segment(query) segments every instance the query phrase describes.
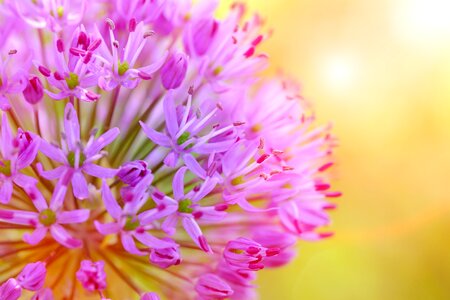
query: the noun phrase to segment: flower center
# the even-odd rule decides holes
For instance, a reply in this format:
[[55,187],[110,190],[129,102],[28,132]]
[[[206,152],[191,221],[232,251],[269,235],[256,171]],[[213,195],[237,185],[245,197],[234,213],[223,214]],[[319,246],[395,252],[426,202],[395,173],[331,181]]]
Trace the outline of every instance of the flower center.
[[65,79],[65,80],[70,90],[72,90],[78,86],[79,84],[79,79],[78,75],[74,73],[70,73],[68,78],[67,76]]
[[[71,167],[75,167],[75,160],[76,156],[75,152],[71,151],[70,153],[69,151],[67,158],[69,163]],[[79,156],[79,162],[78,166],[80,166],[84,164],[86,158],[84,154],[81,152]]]
[[2,162],[0,159],[0,173],[1,173],[7,176],[11,176],[11,163],[10,161],[6,161]]
[[57,9],[57,14],[58,18],[62,18],[64,14],[64,8],[63,6],[59,6]]
[[123,229],[127,231],[132,231],[139,227],[140,225],[139,220],[134,216],[128,216],[127,215],[125,224],[123,228]]
[[243,183],[244,183],[244,176],[237,176],[239,177],[234,177],[236,178],[232,179],[231,184],[234,186],[239,185]]
[[187,141],[190,137],[190,133],[188,132],[184,132],[177,140],[177,144],[180,145],[181,145]]
[[182,213],[192,213],[193,211],[193,210],[190,206],[192,205],[192,201],[188,199],[184,199],[186,200],[182,200],[179,202],[179,206],[178,211]]
[[124,61],[125,62],[120,62],[119,60],[118,65],[118,74],[121,76],[130,68],[128,62]]
[[53,225],[56,221],[56,216],[55,212],[50,209],[46,209],[42,211],[41,211],[39,215],[39,219],[40,223],[47,227]]

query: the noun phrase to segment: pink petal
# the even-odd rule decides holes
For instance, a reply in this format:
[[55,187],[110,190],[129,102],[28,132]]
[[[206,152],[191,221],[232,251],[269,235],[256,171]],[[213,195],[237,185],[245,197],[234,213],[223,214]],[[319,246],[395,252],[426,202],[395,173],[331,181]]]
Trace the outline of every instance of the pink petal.
[[82,246],[82,242],[72,237],[62,226],[58,224],[55,224],[50,227],[50,230],[51,234],[56,241],[62,245],[68,248],[77,248]]
[[30,165],[36,157],[39,147],[39,139],[36,139],[18,156],[16,164],[16,170],[20,170]]
[[38,213],[34,212],[27,211],[11,210],[4,210],[0,209],[0,219],[4,222],[12,224],[16,224],[30,226],[38,223]]
[[89,219],[90,211],[89,209],[77,209],[79,210],[65,211],[58,213],[57,218],[57,222],[61,224],[81,223],[87,221],[85,220]]
[[90,145],[86,148],[85,152],[88,157],[89,157],[98,153],[104,148],[108,145],[112,143],[117,137],[121,131],[117,128],[112,128],[103,134],[99,137]]
[[65,166],[60,166],[52,170],[45,171],[40,163],[38,163],[37,166],[38,171],[41,176],[49,180],[53,180],[59,178],[60,178],[64,171],[67,167]]
[[94,221],[94,224],[96,228],[101,234],[106,235],[112,234],[119,233],[121,229],[121,226],[117,223],[108,223],[104,224],[97,221]]
[[0,190],[0,203],[5,204],[9,203],[10,200],[12,196],[13,190],[13,185],[10,179],[6,179],[1,183]]
[[62,150],[50,144],[46,141],[42,139],[41,140],[39,146],[39,150],[45,155],[51,159],[58,162],[68,164],[66,156]]
[[146,232],[142,232],[144,233],[135,233],[134,235],[140,242],[149,247],[158,249],[174,247],[174,243],[159,239]]
[[4,112],[2,118],[1,139],[1,152],[3,157],[5,158],[9,158],[9,154],[13,151],[12,145],[13,139],[11,130],[7,117],[5,113]]
[[111,216],[115,219],[118,220],[120,217],[122,213],[122,209],[118,204],[114,197],[113,196],[109,187],[105,180],[103,180],[101,192],[102,196],[106,209]]
[[65,133],[67,138],[67,142],[69,149],[73,151],[78,148],[78,144],[80,141],[80,127],[77,114],[72,104],[70,102],[66,105],[64,115],[64,125]]
[[184,228],[188,234],[197,245],[206,252],[211,252],[211,249],[207,243],[204,237],[200,228],[195,220],[191,217],[183,217],[182,219],[182,223]]
[[176,173],[173,179],[173,183],[172,184],[174,197],[177,201],[183,198],[184,196],[184,176],[187,169],[186,167],[181,167]]
[[29,233],[25,233],[23,237],[23,240],[27,243],[31,245],[35,245],[39,243],[45,236],[47,234],[48,228],[43,226],[39,226],[41,227],[37,227],[31,234]]
[[189,169],[190,171],[199,177],[203,179],[206,177],[206,172],[200,165],[194,157],[190,154],[185,154],[184,156],[183,154],[183,159],[185,163],[185,164]]
[[135,242],[133,238],[130,234],[124,233],[122,233],[121,236],[121,241],[123,246],[126,251],[132,254],[139,255],[146,255],[147,253],[140,251],[136,246]]
[[85,199],[89,197],[89,193],[88,186],[87,182],[85,178],[82,174],[81,172],[76,172],[73,174],[72,181],[72,187],[74,196],[78,199]]
[[154,130],[141,121],[139,122],[144,132],[150,140],[159,145],[165,147],[170,147],[171,145],[170,138],[165,135]]
[[179,128],[178,124],[177,115],[175,107],[175,101],[173,96],[172,91],[168,91],[163,101],[164,101],[163,104],[166,126],[168,130],[171,137],[175,137],[177,133]]
[[90,175],[97,178],[111,178],[115,176],[117,174],[118,170],[116,169],[112,169],[99,166],[95,164],[89,163],[88,164],[84,164],[82,168],[84,172],[85,172]]

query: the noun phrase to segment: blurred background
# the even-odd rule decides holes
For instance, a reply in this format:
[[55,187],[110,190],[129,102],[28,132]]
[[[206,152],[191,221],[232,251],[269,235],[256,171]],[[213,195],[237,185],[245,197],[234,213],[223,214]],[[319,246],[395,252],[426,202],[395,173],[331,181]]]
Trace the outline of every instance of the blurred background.
[[[282,69],[302,82],[304,96],[314,103],[319,121],[323,122],[332,121],[341,145],[337,150],[336,187],[344,193],[344,197],[339,199],[339,208],[333,213],[335,237],[319,243],[301,243],[299,256],[294,263],[280,270],[263,272],[259,283],[263,300],[276,299],[321,299],[450,299],[450,0],[248,0],[249,8],[260,12],[267,20],[267,28],[274,30],[274,35],[262,48],[271,55],[272,73]],[[225,8],[233,1],[222,1]]]

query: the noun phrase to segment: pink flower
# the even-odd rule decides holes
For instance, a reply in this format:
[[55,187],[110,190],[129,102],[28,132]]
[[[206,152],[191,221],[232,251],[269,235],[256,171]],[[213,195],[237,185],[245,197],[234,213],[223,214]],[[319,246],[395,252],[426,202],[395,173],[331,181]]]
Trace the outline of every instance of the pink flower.
[[104,261],[99,261],[95,262],[88,260],[82,260],[79,269],[76,273],[76,277],[82,284],[83,288],[89,291],[100,291],[105,289],[107,285],[106,282],[106,274],[104,270]]
[[99,178],[112,178],[117,172],[116,170],[107,168],[94,164],[95,161],[103,157],[105,153],[101,151],[104,147],[112,143],[119,133],[119,128],[114,128],[110,129],[99,137],[95,138],[96,131],[92,132],[89,140],[84,148],[82,144],[80,134],[80,126],[77,114],[72,104],[68,103],[66,106],[64,116],[64,125],[65,133],[62,139],[63,148],[60,149],[42,139],[39,150],[45,155],[57,162],[61,163],[62,165],[50,171],[44,171],[40,163],[38,166],[40,173],[44,178],[52,180],[58,178],[71,181],[74,195],[79,199],[85,199],[89,196],[87,182],[83,173]]
[[104,73],[99,79],[99,86],[103,89],[108,91],[113,89],[120,85],[130,89],[135,88],[141,80],[147,80],[151,79],[151,74],[160,69],[167,57],[167,53],[157,58],[155,62],[142,67],[135,67],[140,54],[144,48],[147,40],[153,33],[146,29],[143,22],[136,23],[136,19],[132,18],[129,23],[129,31],[127,41],[122,51],[119,42],[114,35],[115,24],[111,19],[107,19],[109,30],[109,35],[111,51],[106,47],[106,42],[103,43],[100,49],[100,55],[96,57],[103,63]]
[[213,127],[205,134],[203,134],[210,123],[212,118],[219,108],[216,107],[204,116],[195,114],[192,106],[192,95],[188,94],[187,106],[175,106],[175,100],[172,92],[169,91],[164,100],[164,113],[166,120],[166,134],[159,133],[151,128],[141,121],[140,123],[147,137],[160,146],[171,149],[163,162],[168,166],[175,167],[181,154],[184,157],[188,156],[193,152],[204,154],[212,153],[223,152],[230,148],[235,141],[233,137],[234,125],[222,127]]
[[[154,287],[164,299],[248,300],[257,299],[256,278],[262,268],[284,266],[295,256],[298,242],[319,240],[333,235],[326,228],[332,223],[328,211],[337,206],[330,201],[342,194],[332,189],[329,172],[334,163],[333,150],[337,143],[328,124],[317,126],[311,105],[301,96],[298,85],[283,77],[262,77],[260,73],[267,65],[268,57],[260,53],[259,45],[271,35],[263,32],[263,20],[256,14],[248,18],[244,4],[233,4],[225,17],[216,17],[219,0],[40,0],[26,1],[0,0],[0,40],[4,49],[17,49],[0,55],[0,230],[5,239],[0,248],[8,262],[1,269],[3,279],[9,279],[0,286],[0,300],[15,300],[23,294],[32,300],[95,297],[104,300],[116,297],[159,300]],[[78,269],[70,262],[82,262]],[[18,276],[17,267],[24,267]]]
[[162,225],[162,229],[171,234],[175,234],[177,222],[180,219],[185,230],[191,238],[200,248],[206,252],[210,252],[212,251],[205,238],[197,221],[203,221],[216,222],[224,218],[227,213],[214,206],[203,207],[198,203],[211,192],[217,184],[217,180],[214,178],[207,178],[202,185],[196,187],[186,194],[184,192],[185,188],[184,181],[185,172],[187,171],[187,167],[181,167],[174,176],[172,187],[173,187],[174,198],[178,204],[178,210],[172,214],[168,216]]
[[0,210],[0,221],[8,223],[34,227],[35,229],[31,234],[25,233],[23,237],[24,241],[32,245],[38,244],[46,235],[48,230],[57,242],[68,248],[76,248],[82,245],[81,241],[74,238],[71,235],[62,225],[69,224],[75,224],[85,222],[89,217],[90,210],[86,209],[82,209],[67,211],[63,211],[63,205],[67,188],[68,179],[64,178],[56,187],[50,202],[49,206],[40,191],[34,187],[29,187],[26,191],[34,206],[39,212],[16,210]]
[[93,54],[98,48],[102,41],[98,38],[92,36],[88,36],[83,27],[78,27],[73,34],[72,45],[69,49],[66,48],[62,39],[55,39],[53,52],[55,57],[55,65],[56,69],[53,74],[49,68],[39,63],[34,62],[39,71],[47,80],[51,86],[60,91],[56,93],[49,90],[45,89],[45,93],[55,100],[61,100],[65,98],[76,98],[88,102],[92,102],[98,100],[101,96],[87,89],[97,85],[97,82],[100,75],[98,71],[99,67]]
[[148,247],[159,249],[169,248],[174,246],[174,242],[158,239],[146,231],[154,228],[153,221],[168,215],[172,213],[177,207],[176,202],[168,197],[159,197],[154,193],[152,197],[156,205],[155,208],[139,213],[138,212],[141,208],[147,199],[147,189],[152,180],[152,175],[148,175],[143,179],[132,189],[127,189],[122,192],[122,199],[125,204],[121,208],[114,198],[108,185],[103,180],[102,191],[102,197],[107,211],[113,217],[115,221],[111,223],[105,224],[95,221],[95,227],[102,235],[115,234],[120,234],[122,244],[125,250],[132,254],[139,255],[145,255],[145,253],[137,248],[134,238],[143,244]]

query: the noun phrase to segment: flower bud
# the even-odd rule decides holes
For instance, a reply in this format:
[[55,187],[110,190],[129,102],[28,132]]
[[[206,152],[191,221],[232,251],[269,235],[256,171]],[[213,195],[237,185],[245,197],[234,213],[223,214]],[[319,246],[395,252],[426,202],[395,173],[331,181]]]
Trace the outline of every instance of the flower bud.
[[167,268],[173,265],[177,265],[181,263],[180,253],[179,252],[178,247],[172,247],[168,248],[158,249],[153,248],[151,249],[150,256],[150,262],[162,268]]
[[201,276],[200,277],[196,285],[195,284],[195,289],[200,296],[207,299],[224,299],[229,297],[234,294],[232,289],[223,279],[216,275],[209,273]]
[[46,275],[46,268],[45,263],[41,262],[37,262],[33,263],[27,264],[20,274],[18,275],[17,280],[21,287],[28,290],[33,291],[38,291],[43,287]]
[[161,70],[161,78],[163,86],[167,89],[175,89],[179,87],[182,83],[186,75],[188,63],[186,54],[181,52],[177,52],[179,53],[172,54]]
[[27,83],[27,84],[23,92],[24,97],[27,102],[31,104],[36,104],[42,100],[44,93],[43,86],[38,76],[31,76]]
[[17,300],[21,296],[22,290],[21,286],[18,283],[15,278],[10,278],[4,283],[0,286],[0,299],[9,300]]
[[89,260],[84,260],[81,262],[80,269],[76,272],[76,277],[81,283],[84,289],[91,291],[95,291],[104,290],[106,287],[106,274],[104,270],[104,261],[93,262]]
[[159,296],[156,293],[152,292],[148,292],[143,294],[142,293],[140,300],[160,300]]
[[237,270],[253,271],[257,271],[263,269],[264,267],[263,261],[265,257],[270,257],[279,254],[280,251],[279,248],[268,248],[264,247],[260,244],[252,240],[244,238],[240,238],[228,242],[223,254],[224,258],[229,265],[233,268]]
[[133,187],[135,186],[150,172],[147,167],[148,167],[147,163],[144,161],[138,160],[140,161],[134,161],[128,162],[123,165],[122,166],[118,172],[117,175],[121,181]]
[[186,31],[188,35],[184,37],[184,42],[187,49],[189,49],[188,53],[192,55],[195,54],[199,56],[203,56],[207,52],[215,37],[218,31],[219,24],[216,20],[212,19],[204,19],[198,21],[192,25],[191,30]]

